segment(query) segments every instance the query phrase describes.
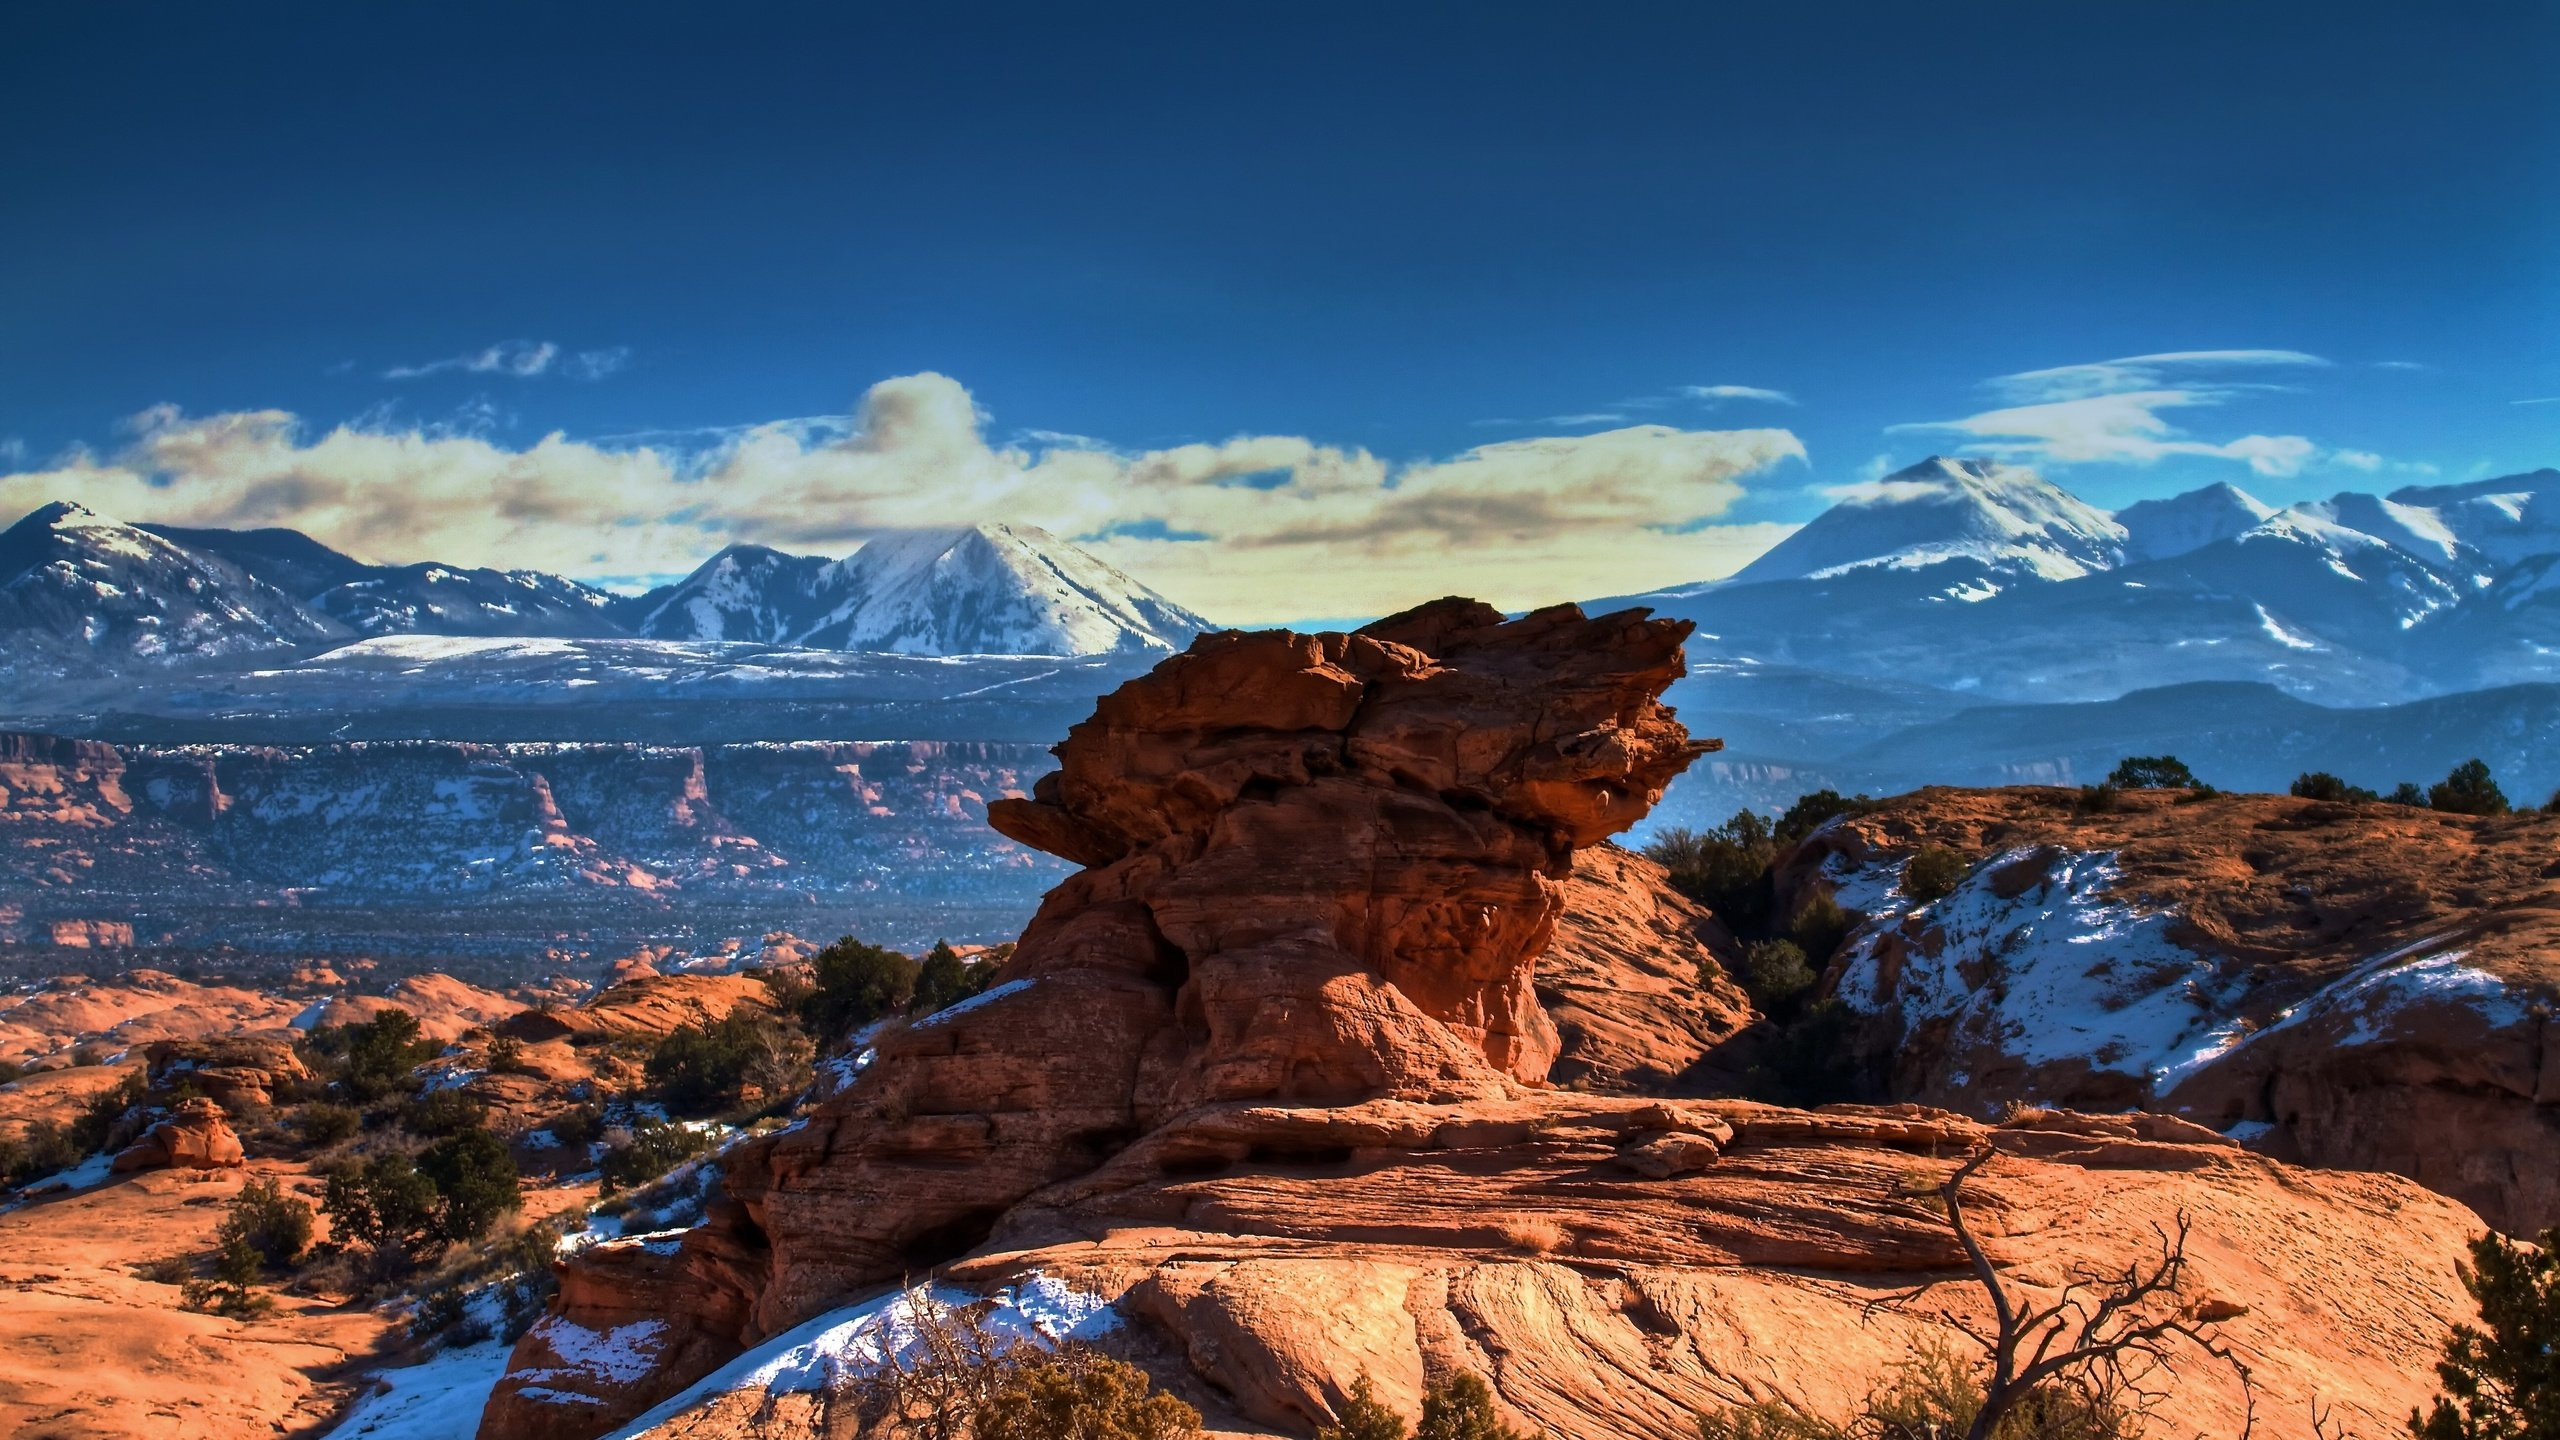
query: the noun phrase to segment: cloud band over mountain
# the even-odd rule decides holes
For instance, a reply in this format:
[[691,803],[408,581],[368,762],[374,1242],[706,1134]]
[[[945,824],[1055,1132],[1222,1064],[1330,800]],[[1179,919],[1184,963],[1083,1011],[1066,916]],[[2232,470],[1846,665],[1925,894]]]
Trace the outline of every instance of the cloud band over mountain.
[[189,417],[163,406],[135,418],[131,442],[112,456],[75,454],[51,469],[0,476],[0,508],[14,512],[66,496],[125,518],[193,526],[290,526],[347,551],[387,562],[437,558],[592,575],[683,572],[730,540],[839,551],[884,531],[988,521],[1030,523],[1070,536],[1203,613],[1238,623],[1321,613],[1375,613],[1458,589],[1521,605],[1691,577],[1748,560],[1792,527],[1718,524],[1754,477],[1806,453],[1788,429],[1687,430],[1657,424],[1482,445],[1448,458],[1402,462],[1294,436],[1252,436],[1129,454],[1077,442],[1032,448],[989,442],[972,395],[953,378],[927,372],[883,381],[865,393],[848,434],[828,438],[792,421],[751,428],[706,454],[650,445],[619,449],[553,434],[521,450],[478,437],[340,427],[310,439],[295,415],[273,410]]

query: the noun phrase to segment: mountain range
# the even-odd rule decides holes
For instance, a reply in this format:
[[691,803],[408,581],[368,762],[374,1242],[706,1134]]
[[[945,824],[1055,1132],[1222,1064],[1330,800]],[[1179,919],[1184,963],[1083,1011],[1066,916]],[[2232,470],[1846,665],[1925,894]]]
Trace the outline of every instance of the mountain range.
[[[2435,778],[2460,758],[2492,754],[2520,797],[2560,783],[2535,741],[2560,734],[2560,470],[2273,507],[2227,483],[2108,512],[2030,471],[1973,460],[1935,459],[1838,493],[1838,503],[1731,578],[1588,602],[1594,610],[1637,604],[1694,622],[1689,675],[1669,693],[1695,727],[1729,742],[1663,802],[1660,821],[1691,824],[1824,785],[1885,791],[1957,779],[2089,779],[2122,752],[2175,750],[2227,785],[2279,784],[2296,769],[2327,768],[2368,786]],[[365,564],[296,533],[129,526],[59,503],[0,533],[0,716],[26,727],[133,742],[310,743],[348,739],[603,740],[682,744],[813,738],[1051,740],[1098,694],[1187,642],[1209,623],[1068,543],[1023,525],[884,535],[839,560],[733,544],[677,583],[627,598],[538,572]]]
[[922,655],[1076,655],[1164,653],[1183,647],[1207,622],[1078,548],[1031,526],[996,525],[884,535],[838,561],[742,545],[725,549],[679,583],[627,598],[552,574],[434,564],[370,565],[289,529],[231,530],[124,524],[71,502],[54,502],[0,532],[0,677],[24,698],[49,682],[128,679],[165,672],[195,673],[290,662],[340,645],[393,636],[750,641],[802,649]]

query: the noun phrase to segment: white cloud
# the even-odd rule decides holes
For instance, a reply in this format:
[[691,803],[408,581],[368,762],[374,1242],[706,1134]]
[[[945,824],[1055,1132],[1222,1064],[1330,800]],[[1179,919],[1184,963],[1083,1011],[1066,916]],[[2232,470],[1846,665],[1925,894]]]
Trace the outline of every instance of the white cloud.
[[1951,487],[1945,482],[1937,480],[1891,480],[1872,478],[1846,484],[1825,487],[1818,492],[1826,499],[1852,505],[1878,505],[1899,504],[1946,494]]
[[2272,387],[2228,378],[2231,371],[2326,367],[2330,362],[2305,352],[2270,349],[2165,352],[2023,372],[1991,379],[1986,386],[2009,405],[1959,419],[1892,426],[1896,431],[1953,433],[1973,437],[1970,452],[2032,462],[2147,464],[2178,455],[2240,460],[2261,477],[2295,476],[2328,453],[2304,436],[2250,434],[2224,441],[2198,439],[2166,418],[2162,412],[2222,405],[2235,396]]
[[2433,367],[2424,363],[2398,360],[2373,361],[2373,368],[2387,370],[2416,372],[2429,370]]
[[2550,404],[2560,404],[2560,396],[2549,396],[2515,400],[2509,404],[2520,406],[2526,406]]
[[383,378],[397,380],[421,378],[446,373],[464,373],[530,379],[553,373],[586,380],[601,379],[628,367],[633,353],[626,345],[564,353],[561,346],[550,341],[505,340],[472,352],[420,364],[394,366],[383,372]]
[[1737,399],[1792,405],[1796,403],[1792,396],[1781,390],[1735,384],[1695,385],[1681,387],[1681,393],[1691,398],[1710,401]]
[[1472,593],[1509,606],[1637,590],[1729,573],[1787,528],[1719,525],[1750,476],[1805,454],[1786,429],[1695,431],[1652,425],[1487,444],[1446,459],[1402,463],[1298,437],[1253,435],[1126,456],[1064,435],[1040,452],[989,443],[970,393],[950,378],[926,373],[875,384],[847,426],[783,420],[713,437],[712,450],[648,443],[622,448],[552,435],[519,450],[480,435],[340,427],[311,438],[293,415],[271,410],[191,418],[165,406],[136,417],[131,445],[110,459],[76,455],[57,469],[0,476],[0,507],[16,514],[61,497],[125,518],[211,526],[287,525],[370,559],[492,563],[592,575],[681,572],[732,539],[838,554],[885,530],[987,521],[1031,522],[1066,536],[1097,536],[1090,547],[1204,614],[1240,622],[1387,610],[1446,592]]

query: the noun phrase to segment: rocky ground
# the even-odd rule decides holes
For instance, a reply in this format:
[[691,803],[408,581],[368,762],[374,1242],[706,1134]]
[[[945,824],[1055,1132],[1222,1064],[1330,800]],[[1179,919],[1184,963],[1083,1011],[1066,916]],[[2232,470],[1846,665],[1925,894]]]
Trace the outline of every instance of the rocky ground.
[[[2014,1294],[2049,1299],[2098,1268],[2139,1264],[2186,1224],[2180,1308],[2225,1354],[2182,1343],[2154,1376],[2145,1433],[2284,1436],[2389,1435],[2435,1386],[2432,1358],[2469,1305],[2454,1269],[2474,1234],[2534,1216],[2554,1160],[2538,1110],[2547,857],[2560,820],[2468,820],[2388,807],[2138,793],[2096,815],[2065,791],[1924,792],[1841,818],[1778,858],[1777,912],[1823,894],[1854,912],[1818,993],[1854,1007],[1878,1103],[1805,1110],[1744,1099],[1793,1035],[1748,994],[1746,944],[1651,861],[1608,844],[1703,749],[1656,700],[1680,667],[1681,625],[1558,609],[1515,621],[1448,601],[1347,636],[1214,636],[1104,700],[1037,787],[987,807],[998,830],[1077,863],[976,998],[821,1040],[818,1085],[682,1183],[683,1202],[617,1219],[561,1264],[559,1295],[524,1336],[412,1348],[387,1311],[317,1290],[252,1323],[192,1314],[134,1266],[203,1248],[244,1173],[313,1184],[260,1115],[307,1086],[284,1004],[261,990],[143,977],[36,992],[0,1015],[0,1038],[55,1066],[0,1090],[27,1117],[69,1115],[128,1070],[202,1097],[135,1143],[166,1164],[111,1177],[104,1160],[0,1216],[0,1308],[36,1318],[0,1343],[0,1429],[39,1435],[315,1433],[334,1421],[372,1440],[810,1437],[847,1431],[851,1382],[901,1347],[920,1305],[976,1303],[1004,1333],[1088,1338],[1198,1407],[1214,1436],[1305,1436],[1339,1414],[1360,1376],[1409,1416],[1425,1385],[1466,1370],[1490,1380],[1505,1418],[1561,1440],[1691,1440],[1697,1411],[1774,1399],[1841,1417],[1887,1375],[1989,1317],[1937,1189],[1971,1155],[1994,1152],[1963,1190],[1974,1228]],[[502,996],[416,984],[442,1045],[408,1083],[467,1097],[514,1146],[534,1215],[585,1212],[596,1190],[551,1130],[588,1099],[638,1087],[648,1044],[683,1027],[780,1016],[790,990],[664,953],[632,957],[598,993]],[[1924,903],[1901,888],[1922,847],[1957,853],[1953,889]],[[245,1153],[226,1164],[205,1109]]]

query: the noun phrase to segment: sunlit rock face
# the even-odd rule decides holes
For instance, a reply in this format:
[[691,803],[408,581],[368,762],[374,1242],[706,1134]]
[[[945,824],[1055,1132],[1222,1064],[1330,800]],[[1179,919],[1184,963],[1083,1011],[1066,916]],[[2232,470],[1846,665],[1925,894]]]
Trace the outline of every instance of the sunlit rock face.
[[[1474,601],[1443,600],[1350,634],[1214,633],[1112,694],[1059,746],[1060,769],[1026,797],[994,801],[987,818],[1004,835],[1087,866],[1051,892],[992,991],[881,1039],[862,1079],[799,1126],[728,1160],[729,1201],[679,1247],[615,1249],[571,1269],[556,1324],[531,1331],[491,1404],[484,1434],[591,1435],[629,1418],[756,1339],[973,1247],[1025,1196],[1096,1169],[1186,1116],[1237,1105],[1496,1102],[1544,1080],[1559,1041],[1532,988],[1532,968],[1553,933],[1575,852],[1631,825],[1708,742],[1693,741],[1657,696],[1681,671],[1686,624],[1560,607],[1511,620]],[[546,1337],[603,1333],[655,1321],[645,1365],[585,1367]]]

